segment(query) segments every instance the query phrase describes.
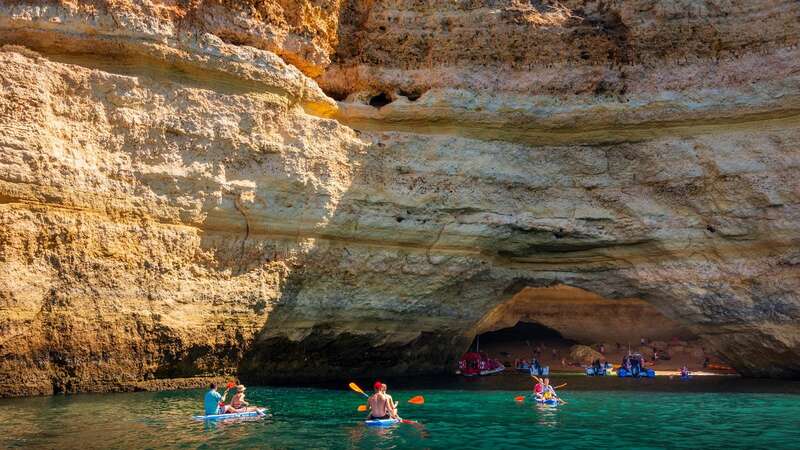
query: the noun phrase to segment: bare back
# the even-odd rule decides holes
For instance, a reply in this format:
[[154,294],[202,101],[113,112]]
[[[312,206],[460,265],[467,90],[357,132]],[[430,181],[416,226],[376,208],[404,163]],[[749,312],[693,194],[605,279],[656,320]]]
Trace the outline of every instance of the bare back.
[[389,414],[388,399],[384,394],[380,393],[375,393],[369,398],[368,403],[371,410],[370,415],[374,417],[383,417]]

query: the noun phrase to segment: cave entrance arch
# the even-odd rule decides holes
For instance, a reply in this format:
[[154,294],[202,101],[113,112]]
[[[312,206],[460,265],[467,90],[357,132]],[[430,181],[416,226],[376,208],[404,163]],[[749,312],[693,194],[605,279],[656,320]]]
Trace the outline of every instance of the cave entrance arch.
[[[663,365],[669,366],[686,362],[697,368],[703,361],[702,345],[694,333],[662,313],[651,304],[639,298],[610,299],[581,288],[561,284],[547,287],[526,287],[506,301],[494,307],[478,321],[472,332],[473,338],[470,349],[474,350],[479,341],[482,350],[506,362],[532,358],[534,354],[546,364],[559,366],[588,363],[570,355],[570,350],[576,345],[589,346],[598,351],[602,343],[609,362],[618,363],[616,359],[628,351],[641,352],[649,359],[654,347],[666,358],[675,359],[672,364],[658,360]],[[647,345],[640,345],[643,337]]]

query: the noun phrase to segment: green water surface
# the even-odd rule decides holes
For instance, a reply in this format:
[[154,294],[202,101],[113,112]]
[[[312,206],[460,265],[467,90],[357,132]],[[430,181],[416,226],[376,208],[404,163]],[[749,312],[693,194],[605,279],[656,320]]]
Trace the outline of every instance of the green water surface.
[[404,402],[413,395],[423,394],[427,402],[421,406],[402,404],[401,415],[422,425],[400,425],[387,429],[370,429],[359,422],[364,415],[356,410],[363,399],[345,389],[287,388],[252,387],[247,391],[250,402],[268,406],[271,416],[260,420],[207,423],[192,420],[191,415],[200,413],[203,391],[63,396],[0,401],[0,448],[282,448],[300,449],[315,448],[475,448],[495,450],[509,448],[800,448],[800,396],[793,394],[763,393],[738,393],[579,391],[564,390],[562,396],[569,404],[557,408],[538,406],[527,401],[519,405],[512,399],[521,392],[508,390],[420,389],[393,391],[395,398]]

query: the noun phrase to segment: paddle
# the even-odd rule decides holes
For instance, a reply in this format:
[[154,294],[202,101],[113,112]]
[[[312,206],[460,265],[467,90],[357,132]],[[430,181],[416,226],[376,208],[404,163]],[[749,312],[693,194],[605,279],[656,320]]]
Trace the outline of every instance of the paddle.
[[227,396],[229,390],[235,387],[235,383],[233,380],[229,380],[227,384],[224,392],[218,404],[220,407],[225,406],[225,400]]
[[424,397],[420,395],[417,395],[408,400],[408,403],[413,404],[420,405],[424,404]]
[[[348,385],[351,390],[352,390],[363,395],[368,398],[369,398],[369,394],[368,396],[356,383],[352,382]],[[358,411],[363,412],[367,411],[367,405],[359,405],[358,407]]]
[[364,392],[356,383],[352,382],[348,385],[351,390],[352,390],[363,395],[368,398],[369,398],[369,395]]
[[[425,400],[423,396],[415,396],[408,400],[408,403],[418,405],[423,405]],[[359,405],[358,407],[358,411],[362,412],[367,411],[368,408],[367,405]]]

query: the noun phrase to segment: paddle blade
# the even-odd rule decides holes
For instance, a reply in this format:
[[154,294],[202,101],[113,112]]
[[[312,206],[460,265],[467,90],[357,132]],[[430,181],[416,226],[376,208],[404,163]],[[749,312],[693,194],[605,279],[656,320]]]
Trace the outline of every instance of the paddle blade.
[[514,400],[518,402],[523,402],[525,397],[523,396],[516,396]]
[[356,383],[352,382],[348,385],[351,390],[352,390],[363,395],[367,396],[367,395]]
[[360,405],[358,406],[358,410],[359,412],[363,412],[367,411],[367,405]]
[[226,388],[230,389],[236,386],[234,381],[229,381],[226,386]]
[[558,386],[554,387],[554,389],[559,389],[565,387],[567,384],[568,383],[564,383]]
[[413,404],[420,405],[424,404],[424,397],[420,395],[421,396],[414,396],[407,402]]

